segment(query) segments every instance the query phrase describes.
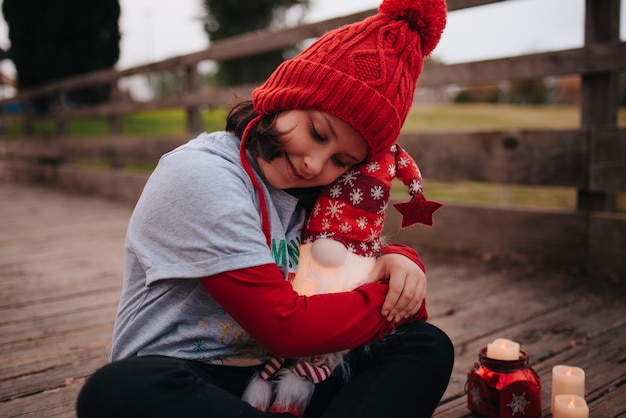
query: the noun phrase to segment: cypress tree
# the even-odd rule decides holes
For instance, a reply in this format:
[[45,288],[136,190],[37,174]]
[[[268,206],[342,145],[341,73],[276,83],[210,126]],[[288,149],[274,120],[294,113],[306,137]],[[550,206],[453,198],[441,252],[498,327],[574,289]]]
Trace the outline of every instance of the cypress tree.
[[[9,55],[16,66],[18,90],[32,88],[53,81],[101,69],[112,68],[119,58],[120,33],[118,23],[120,12],[119,0],[3,0],[2,11],[9,28],[9,37],[11,44]],[[110,86],[101,86],[69,92],[70,105],[101,102],[108,98]],[[44,110],[49,104],[46,100],[37,102],[39,110]]]

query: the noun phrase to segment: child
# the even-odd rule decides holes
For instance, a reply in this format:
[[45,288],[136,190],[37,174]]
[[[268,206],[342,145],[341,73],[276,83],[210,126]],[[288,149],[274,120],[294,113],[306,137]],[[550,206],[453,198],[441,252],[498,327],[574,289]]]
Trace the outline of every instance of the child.
[[77,417],[255,417],[280,415],[259,411],[240,399],[243,391],[270,352],[280,357],[304,357],[350,349],[347,360],[352,374],[348,382],[331,377],[318,385],[304,416],[351,417],[431,416],[448,384],[454,353],[447,335],[425,321],[423,301],[425,281],[420,260],[409,247],[387,245],[364,284],[353,291],[300,297],[285,279],[297,269],[300,237],[310,203],[319,189],[345,174],[350,168],[376,159],[394,144],[409,109],[423,61],[436,45],[445,24],[445,0],[384,0],[376,16],[326,34],[299,55],[283,63],[252,95],[252,100],[235,106],[227,117],[226,132],[206,133],[163,156],[147,183],[130,220],[127,234],[124,283],[114,333],[110,364],[97,371],[84,385],[77,402]]

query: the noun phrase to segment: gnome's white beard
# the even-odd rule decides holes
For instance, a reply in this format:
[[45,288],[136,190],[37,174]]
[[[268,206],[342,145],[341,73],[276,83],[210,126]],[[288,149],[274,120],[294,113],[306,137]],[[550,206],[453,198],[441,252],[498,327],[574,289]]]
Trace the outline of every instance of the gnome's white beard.
[[[301,244],[297,272],[292,282],[293,288],[301,295],[310,295],[326,293],[334,293],[352,290],[367,281],[368,275],[376,260],[376,257],[363,257],[348,251],[344,245],[336,241],[328,239],[318,239],[312,243]],[[280,412],[288,411],[297,416],[302,416],[315,388],[314,384],[306,378],[296,375],[293,369],[283,368],[277,372],[279,378],[274,382],[275,388],[269,380],[257,377],[253,378],[243,395],[243,399],[261,411]],[[321,366],[326,365],[331,370],[342,364],[343,356],[348,350],[341,352],[331,353],[318,356],[316,363]],[[272,405],[272,394],[275,396]]]
[[308,295],[328,293],[334,293],[352,290],[367,281],[368,275],[376,261],[376,257],[364,257],[348,251],[344,245],[336,241],[328,239],[318,239],[312,243],[301,244],[297,272],[292,282],[293,288],[301,295]]

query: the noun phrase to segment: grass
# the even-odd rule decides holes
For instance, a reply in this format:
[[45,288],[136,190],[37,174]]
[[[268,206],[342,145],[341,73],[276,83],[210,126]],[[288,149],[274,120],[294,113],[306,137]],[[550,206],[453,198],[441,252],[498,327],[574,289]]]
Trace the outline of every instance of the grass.
[[[122,131],[124,135],[144,137],[184,137],[188,135],[186,129],[186,117],[184,109],[161,109],[137,113],[124,117],[122,121]],[[109,126],[107,118],[84,118],[70,121],[69,126],[69,136],[79,138],[109,136]],[[224,129],[227,110],[220,108],[205,110],[202,114],[203,126],[206,131],[214,131]],[[33,127],[35,137],[49,138],[56,135],[56,126],[53,121],[43,120],[35,123]],[[8,123],[7,136],[11,138],[20,138],[24,136],[23,126]]]
[[462,182],[446,183],[429,181],[424,183],[425,193],[429,199],[445,202],[474,202],[484,204],[498,205],[510,207],[515,206],[530,208],[559,209],[573,209],[576,204],[576,190],[571,188],[522,186],[471,182]]
[[[486,104],[457,104],[455,105],[418,105],[413,107],[406,120],[403,130],[407,132],[415,131],[430,132],[529,129],[575,129],[579,126],[580,118],[578,106],[525,106]],[[123,118],[123,134],[132,136],[186,136],[185,110],[181,109],[162,109],[133,114]],[[75,137],[108,136],[108,122],[105,117],[71,120],[69,127],[70,135]],[[225,108],[203,110],[202,116],[204,129],[209,132],[223,129],[227,112]],[[55,124],[50,121],[40,121],[34,125],[35,136],[49,137],[55,134]],[[23,131],[20,126],[8,124],[8,133],[9,137],[23,137]],[[621,108],[618,117],[618,125],[626,128],[626,108]]]
[[[456,105],[422,105],[414,106],[408,116],[404,127],[404,131],[422,131],[426,132],[449,131],[526,129],[574,129],[578,127],[580,117],[578,108],[573,106],[525,106],[482,104],[458,104]],[[626,127],[626,108],[620,112],[620,124]]]
[[[575,129],[579,127],[580,119],[579,108],[574,106],[527,106],[480,104],[465,104],[461,105],[418,105],[413,107],[407,118],[403,132],[435,132],[534,129]],[[576,190],[567,188],[521,186],[465,182],[446,183],[430,182],[426,179],[425,190],[429,198],[446,202],[469,202],[512,206],[563,209],[573,209],[576,205]],[[124,117],[122,125],[124,135],[146,137],[187,137],[185,118],[185,111],[181,109],[163,109],[144,112]],[[108,135],[108,121],[104,118],[72,120],[69,126],[70,135],[77,138]],[[207,131],[223,130],[227,109],[219,108],[202,111],[203,128]],[[40,122],[34,125],[35,136],[52,137],[56,128],[52,122]],[[618,193],[616,197],[616,205],[619,211],[626,211],[626,193]],[[23,133],[20,126],[8,126],[8,137],[22,137]],[[618,123],[619,127],[626,127],[626,107],[619,110]],[[151,170],[152,166],[132,166],[129,170],[140,171]],[[394,192],[402,193],[402,188],[395,187]]]
[[[123,121],[123,133],[132,136],[186,136],[186,117],[184,109],[166,109],[139,113],[125,117]],[[223,130],[227,113],[227,109],[219,108],[206,110],[202,112],[203,127],[207,131]]]

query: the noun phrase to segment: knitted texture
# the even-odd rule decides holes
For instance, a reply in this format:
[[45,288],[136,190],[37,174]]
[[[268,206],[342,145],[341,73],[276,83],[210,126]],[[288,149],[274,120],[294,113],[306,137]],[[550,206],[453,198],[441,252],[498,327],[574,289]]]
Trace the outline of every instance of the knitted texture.
[[446,0],[384,0],[378,14],[362,21],[328,32],[296,57],[281,64],[263,85],[253,91],[252,98],[256,110],[261,114],[270,114],[286,110],[320,110],[335,116],[348,123],[361,134],[369,145],[371,159],[376,159],[396,141],[412,103],[417,80],[423,68],[424,61],[439,41],[446,22]]
[[381,234],[390,197],[392,182],[396,177],[405,184],[411,197],[409,202],[393,205],[404,215],[402,228],[418,222],[432,226],[432,213],[443,205],[439,203],[427,200],[423,195],[421,172],[412,157],[397,144],[392,146],[380,158],[351,170],[334,182],[322,189],[313,208],[303,235],[303,243],[309,243],[321,238],[328,238],[342,243],[351,252],[366,257],[377,257],[382,251]]

